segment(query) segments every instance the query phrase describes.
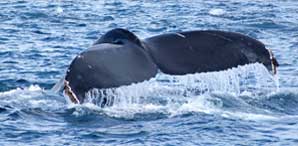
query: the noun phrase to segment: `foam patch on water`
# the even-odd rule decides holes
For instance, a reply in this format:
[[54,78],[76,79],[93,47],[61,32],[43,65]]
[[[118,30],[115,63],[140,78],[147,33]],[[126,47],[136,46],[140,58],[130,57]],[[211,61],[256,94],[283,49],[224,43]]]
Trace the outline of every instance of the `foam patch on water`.
[[252,113],[240,112],[236,112],[222,111],[224,112],[220,112],[220,115],[227,118],[237,118],[247,120],[275,120],[279,118],[273,115],[268,115],[262,114]]
[[[23,88],[18,88],[10,90],[11,91],[0,92],[0,100],[1,100],[0,104],[5,105],[7,105],[13,107],[17,109],[40,108],[45,109],[58,109],[62,107],[65,103],[60,100],[57,100],[57,95],[52,95],[51,92],[45,90],[40,87],[41,86],[35,85],[30,85],[29,87]],[[59,98],[63,99],[62,97]]]
[[[118,117],[131,118],[136,114],[157,113],[161,113],[173,116],[190,112],[201,112],[209,114],[216,113],[223,113],[221,108],[223,104],[221,100],[210,96],[213,93],[226,93],[234,96],[249,95],[250,98],[256,98],[260,95],[265,95],[276,91],[278,87],[274,78],[262,64],[257,63],[255,64],[246,65],[218,72],[202,73],[190,74],[181,76],[177,75],[168,75],[160,73],[153,79],[143,82],[117,88],[105,89],[100,90],[96,89],[90,90],[86,95],[85,105],[88,106],[91,104],[101,107],[106,114],[113,117]],[[226,116],[230,114],[222,114]]]
[[59,14],[63,13],[63,8],[59,6],[59,7],[56,8],[56,12]]
[[268,114],[262,113],[251,113],[246,111],[242,111],[241,107],[240,109],[239,107],[238,111],[224,110],[222,109],[223,105],[223,101],[215,97],[213,97],[209,95],[204,95],[206,96],[202,96],[194,98],[194,99],[187,103],[183,104],[178,108],[173,111],[170,112],[171,116],[174,116],[184,114],[190,112],[198,112],[208,114],[219,115],[226,118],[237,118],[247,120],[274,120],[278,118],[274,116],[267,113]]
[[208,12],[210,15],[219,16],[223,15],[227,12],[225,10],[221,9],[212,9]]
[[40,91],[43,89],[41,88],[37,85],[31,85],[27,88],[23,88],[25,89],[18,88],[3,92],[0,92],[0,97],[3,96],[11,95],[24,92],[28,92],[26,93],[33,91]]
[[216,112],[218,109],[218,108],[222,107],[222,101],[218,100],[217,98],[213,98],[207,94],[206,95],[202,95],[200,96],[194,97],[187,102],[183,104],[177,109],[176,109],[170,113],[175,114],[180,114],[179,112],[183,113],[183,112],[187,111],[188,112],[197,112],[212,113]]

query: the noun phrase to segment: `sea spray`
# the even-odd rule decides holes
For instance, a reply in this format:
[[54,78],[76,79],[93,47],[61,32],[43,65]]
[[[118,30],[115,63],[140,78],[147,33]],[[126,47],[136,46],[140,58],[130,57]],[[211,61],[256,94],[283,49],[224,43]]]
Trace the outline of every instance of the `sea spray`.
[[[116,88],[102,89],[93,89],[86,93],[85,103],[91,103],[99,106],[104,107],[110,111],[127,113],[132,114],[142,112],[152,112],[153,109],[163,111],[166,113],[186,109],[187,104],[194,102],[196,104],[201,103],[200,109],[209,109],[213,107],[214,101],[208,96],[212,93],[225,93],[237,96],[249,93],[253,97],[257,95],[271,93],[277,89],[274,79],[267,69],[262,64],[256,63],[257,64],[252,64],[241,66],[223,71],[215,72],[201,73],[182,75],[170,75],[159,73],[156,77],[146,81]],[[201,108],[205,106],[207,108]]]

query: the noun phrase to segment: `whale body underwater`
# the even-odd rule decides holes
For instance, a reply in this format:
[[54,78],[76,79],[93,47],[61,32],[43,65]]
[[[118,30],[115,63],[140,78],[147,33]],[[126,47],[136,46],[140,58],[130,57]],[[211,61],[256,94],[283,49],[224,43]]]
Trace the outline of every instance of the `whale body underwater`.
[[168,33],[150,37],[141,40],[133,33],[125,29],[118,28],[109,31],[98,39],[91,47],[85,50],[75,57],[71,63],[66,73],[64,80],[64,92],[69,98],[72,103],[83,103],[85,98],[85,94],[90,90],[95,88],[100,89],[113,88],[140,82],[153,78],[160,71],[166,74],[175,75],[182,75],[196,73],[208,72],[225,70],[230,68],[252,63],[261,63],[270,71],[275,75],[278,64],[271,50],[266,48],[264,44],[257,40],[239,33],[214,30],[207,30],[189,31],[173,33]]

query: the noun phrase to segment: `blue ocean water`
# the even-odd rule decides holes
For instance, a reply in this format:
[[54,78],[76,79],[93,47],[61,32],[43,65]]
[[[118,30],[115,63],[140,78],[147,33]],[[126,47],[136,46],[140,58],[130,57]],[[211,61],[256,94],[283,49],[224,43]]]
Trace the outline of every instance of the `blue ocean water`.
[[[298,1],[294,0],[281,1],[277,0],[264,1],[256,0],[222,0],[214,1],[196,0],[167,0],[163,1],[151,0],[96,1],[90,0],[81,1],[69,0],[53,1],[33,0],[10,0],[0,2],[0,135],[0,145],[298,145],[298,139]],[[148,81],[118,88],[114,92],[104,91],[108,97],[115,99],[114,106],[102,108],[96,103],[96,97],[103,92],[98,89],[89,93],[90,101],[83,105],[73,105],[60,93],[55,92],[52,88],[63,77],[68,66],[73,58],[79,53],[90,46],[100,36],[109,30],[117,27],[129,29],[141,38],[168,32],[212,29],[239,32],[260,40],[265,43],[267,47],[271,48],[280,64],[277,76],[271,76],[261,64],[248,65],[220,72],[196,74],[183,76],[170,76],[162,74]]]

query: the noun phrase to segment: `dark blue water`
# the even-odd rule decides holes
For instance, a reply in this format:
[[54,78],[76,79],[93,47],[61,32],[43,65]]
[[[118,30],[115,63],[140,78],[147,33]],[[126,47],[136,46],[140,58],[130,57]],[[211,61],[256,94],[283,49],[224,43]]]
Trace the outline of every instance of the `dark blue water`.
[[[281,1],[277,0],[265,1],[254,0],[248,1],[241,0],[197,1],[186,0],[176,1],[137,0],[131,1],[94,1],[90,0],[80,1],[71,0],[63,1],[34,1],[11,0],[0,2],[0,145],[298,145],[298,139],[298,1],[294,0]],[[240,32],[260,40],[265,43],[267,47],[272,49],[280,64],[278,76],[272,77],[261,64],[254,64],[216,73],[207,73],[182,76],[169,76],[161,74],[149,81],[119,88],[114,92],[95,90],[90,93],[90,102],[83,105],[74,105],[69,103],[63,95],[51,89],[64,75],[67,68],[73,58],[79,53],[90,46],[100,36],[109,30],[118,27],[127,28],[142,38],[167,32],[212,29]],[[112,107],[100,108],[97,104],[96,97],[103,92],[108,93],[109,98],[117,99]]]

